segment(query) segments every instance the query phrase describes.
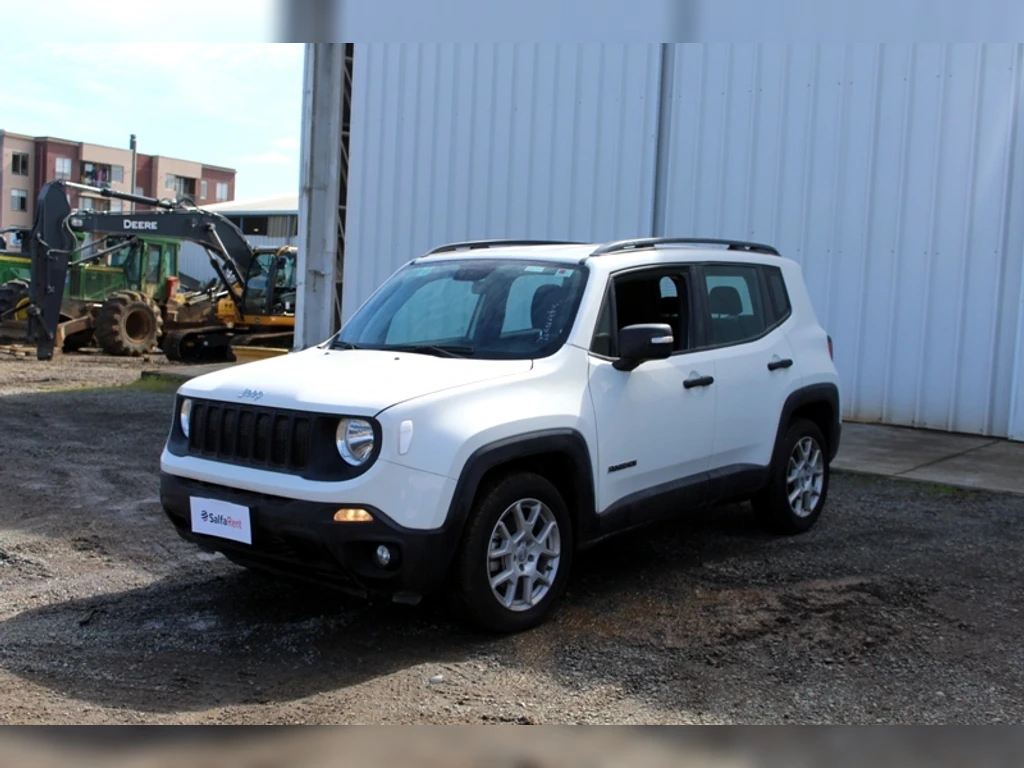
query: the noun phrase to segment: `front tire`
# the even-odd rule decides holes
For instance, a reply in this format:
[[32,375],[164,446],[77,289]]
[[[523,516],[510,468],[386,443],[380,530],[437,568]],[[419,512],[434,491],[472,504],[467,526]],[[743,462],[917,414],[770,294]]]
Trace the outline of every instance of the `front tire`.
[[163,320],[159,308],[153,300],[140,293],[131,291],[122,291],[114,294],[107,299],[97,313],[95,324],[95,338],[105,353],[115,356],[140,356],[154,350],[162,333]]
[[805,532],[812,527],[820,516],[827,498],[830,474],[827,444],[819,427],[809,419],[797,419],[788,429],[777,452],[768,486],[752,500],[755,512],[762,526],[773,533],[796,534]]
[[456,564],[456,586],[460,607],[473,622],[486,630],[502,633],[514,633],[535,627],[544,621],[565,589],[571,565],[574,543],[570,520],[565,503],[555,486],[542,476],[532,473],[518,473],[505,476],[482,490],[473,508]]

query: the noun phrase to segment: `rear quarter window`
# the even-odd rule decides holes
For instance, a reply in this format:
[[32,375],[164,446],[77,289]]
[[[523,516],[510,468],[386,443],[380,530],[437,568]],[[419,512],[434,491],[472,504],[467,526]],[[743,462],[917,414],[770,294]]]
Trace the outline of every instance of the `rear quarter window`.
[[768,288],[767,314],[769,315],[769,324],[774,325],[784,320],[790,313],[791,307],[784,278],[780,269],[776,267],[763,267]]

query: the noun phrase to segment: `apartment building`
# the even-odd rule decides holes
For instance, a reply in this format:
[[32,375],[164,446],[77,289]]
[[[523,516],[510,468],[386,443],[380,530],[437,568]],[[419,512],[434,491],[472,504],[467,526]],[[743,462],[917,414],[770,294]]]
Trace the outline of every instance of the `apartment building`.
[[[46,181],[61,179],[132,193],[130,150],[46,136],[36,137],[18,134],[0,129],[0,229],[31,226],[36,198]],[[138,153],[134,191],[139,194],[163,198],[189,197],[201,206],[234,200],[236,173],[234,169],[163,156]],[[73,208],[118,212],[122,209],[122,201],[105,198],[97,194],[72,190],[69,197]],[[11,245],[14,240],[9,235],[6,242]]]

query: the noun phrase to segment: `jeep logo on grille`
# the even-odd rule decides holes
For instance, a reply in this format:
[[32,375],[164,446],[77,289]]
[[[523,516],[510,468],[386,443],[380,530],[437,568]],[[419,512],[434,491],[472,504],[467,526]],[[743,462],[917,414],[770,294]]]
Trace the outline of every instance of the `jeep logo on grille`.
[[240,399],[249,399],[255,402],[261,399],[264,395],[263,391],[249,389],[247,388],[237,396]]

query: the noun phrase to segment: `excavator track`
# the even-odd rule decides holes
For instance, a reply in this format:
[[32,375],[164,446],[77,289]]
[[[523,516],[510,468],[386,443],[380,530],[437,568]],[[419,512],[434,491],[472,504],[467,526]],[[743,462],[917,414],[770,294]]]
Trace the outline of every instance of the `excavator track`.
[[231,360],[229,332],[222,326],[208,326],[168,331],[163,337],[161,348],[168,360],[178,362],[226,362]]

